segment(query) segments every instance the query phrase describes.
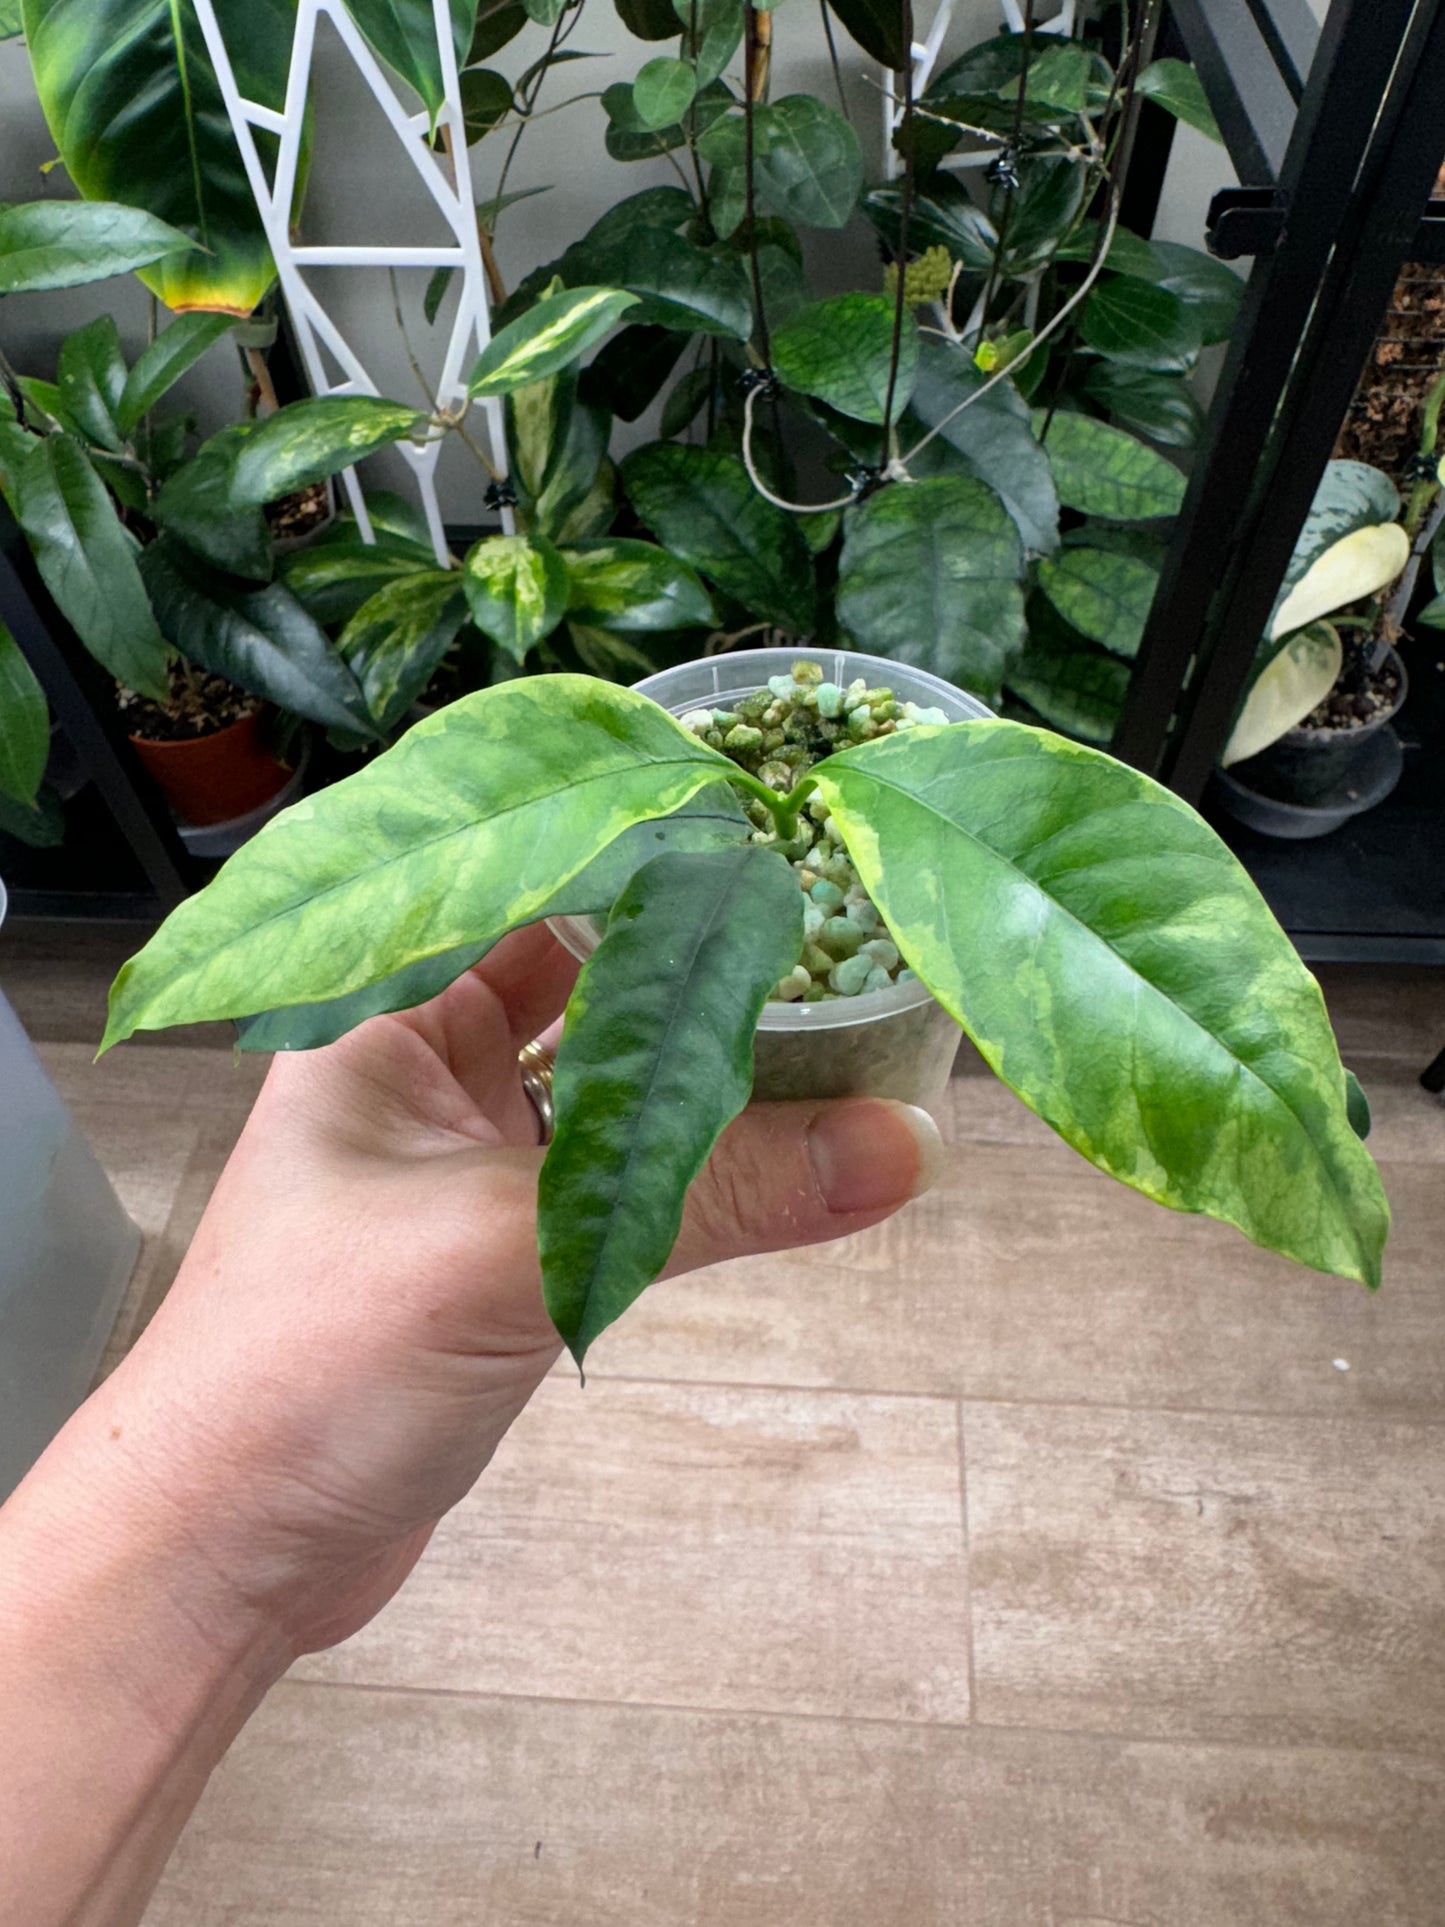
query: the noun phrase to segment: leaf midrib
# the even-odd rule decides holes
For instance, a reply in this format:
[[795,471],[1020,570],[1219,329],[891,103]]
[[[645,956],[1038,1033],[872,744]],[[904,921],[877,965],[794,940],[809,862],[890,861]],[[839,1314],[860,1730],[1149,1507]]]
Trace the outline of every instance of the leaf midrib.
[[1285,1110],[1303,1136],[1340,1207],[1342,1219],[1357,1250],[1361,1248],[1347,1200],[1331,1165],[1325,1160],[1311,1132],[1287,1097],[1235,1052],[1205,1024],[1143,975],[1109,942],[1030,876],[1013,860],[992,847],[966,825],[923,800],[917,792],[865,769],[860,771],[879,786],[890,789],[969,838],[972,843],[1031,886],[1074,925],[1113,956],[1132,982],[1146,984],[1151,992],[1214,1044],[1245,1076],[1269,1094],[1273,1101]]

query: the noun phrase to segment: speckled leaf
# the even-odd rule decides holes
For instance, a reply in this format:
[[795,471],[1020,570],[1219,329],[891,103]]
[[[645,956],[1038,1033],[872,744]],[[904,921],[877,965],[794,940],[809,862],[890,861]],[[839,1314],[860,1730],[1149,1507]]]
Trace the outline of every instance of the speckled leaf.
[[556,1135],[543,1165],[538,1196],[540,1253],[547,1310],[580,1365],[590,1343],[627,1308],[663,1268],[678,1234],[686,1192],[726,1125],[743,1109],[752,1088],[753,1034],[769,992],[796,962],[802,948],[802,897],[790,866],[774,853],[746,846],[708,855],[661,855],[640,870],[617,900],[602,942],[581,973],[568,1008],[555,1071]]
[[466,558],[462,579],[471,616],[476,625],[520,664],[528,651],[553,630],[566,612],[568,596],[568,566],[545,536],[491,536],[474,545]]
[[[635,870],[663,852],[725,849],[745,840],[751,828],[726,783],[711,786],[671,816],[632,825],[525,921],[534,923],[550,916],[605,915]],[[487,953],[500,938],[487,938],[420,960],[387,977],[337,999],[280,1009],[237,1020],[237,1048],[260,1052],[317,1048],[326,1045],[374,1015],[413,1007],[439,994]]]
[[622,484],[640,518],[664,546],[745,607],[756,618],[771,620],[798,634],[808,634],[816,618],[813,560],[794,520],[764,499],[754,488],[740,460],[721,452],[677,444],[652,444],[629,455],[622,465]]
[[860,647],[934,672],[989,699],[998,696],[1006,665],[1023,640],[1022,555],[1015,526],[996,495],[973,479],[945,477],[913,484],[898,484],[881,491],[847,515],[837,591],[837,620]]
[[1082,342],[1114,362],[1157,372],[1180,373],[1192,367],[1202,346],[1200,333],[1184,303],[1173,293],[1155,283],[1130,275],[1115,274],[1102,278],[1085,301],[1078,320]]
[[258,424],[237,448],[229,497],[234,508],[260,506],[325,478],[420,429],[425,421],[414,408],[369,395],[316,397],[288,405]]
[[1061,503],[1105,520],[1129,521],[1144,520],[1176,513],[1183,499],[1184,478],[1180,471],[1156,452],[1126,433],[1090,417],[1062,410],[1051,419],[1045,444]]
[[459,572],[434,570],[409,574],[385,584],[363,604],[338,636],[336,648],[361,686],[369,710],[382,733],[390,733],[424,689],[467,617],[467,605]]
[[712,625],[717,617],[710,596],[691,567],[655,544],[619,538],[600,538],[570,546],[562,552],[570,575],[569,619],[621,633],[637,633]]
[[1231,1221],[1258,1243],[1320,1269],[1377,1285],[1389,1214],[1378,1173],[1346,1117],[1346,1081],[1319,989],[1238,862],[1192,809],[1147,778],[1095,751],[1010,722],[992,721],[913,731],[841,753],[815,772],[860,873],[908,962],[966,1030],[996,1073],[1088,1160],[1162,1204]]
[[1129,556],[1084,546],[1071,546],[1039,564],[1039,586],[1065,620],[1084,635],[1128,660],[1136,656],[1158,580],[1158,569]]
[[[792,223],[826,229],[844,227],[855,207],[862,187],[863,167],[858,138],[847,121],[834,109],[812,95],[798,94],[754,108],[754,167],[757,192],[769,208]],[[736,174],[745,164],[746,136],[743,115],[737,114],[718,120],[700,139],[699,148],[705,159],[726,174]],[[731,231],[726,223],[718,221],[719,231]]]
[[8,628],[0,621],[0,794],[27,808],[33,807],[45,768],[49,749],[49,715],[44,693]]
[[1030,607],[1029,636],[1025,649],[1007,671],[1007,689],[1054,729],[1105,748],[1111,743],[1128,691],[1130,672],[1125,662],[1098,650],[1035,598]]
[[468,390],[474,398],[504,395],[556,372],[576,361],[611,329],[625,311],[637,305],[637,296],[613,288],[579,287],[544,297],[493,336],[472,369]]
[[167,646],[154,617],[138,571],[136,543],[120,523],[109,494],[78,443],[61,433],[38,440],[10,478],[10,501],[52,598],[88,650],[112,675],[135,690],[164,700],[168,691]]
[[423,721],[361,771],[283,811],[230,859],[210,885],[181,905],[115,980],[104,1048],[136,1031],[340,997],[425,958],[496,937],[530,919],[629,825],[673,810],[734,768],[644,696],[575,676],[562,674],[511,681],[461,699]]
[[[853,419],[881,424],[888,395],[896,306],[887,296],[851,293],[827,298],[802,309],[772,336],[772,359],[775,372],[787,387],[819,400]],[[918,366],[919,335],[912,313],[904,310],[894,402],[895,420],[911,396]]]

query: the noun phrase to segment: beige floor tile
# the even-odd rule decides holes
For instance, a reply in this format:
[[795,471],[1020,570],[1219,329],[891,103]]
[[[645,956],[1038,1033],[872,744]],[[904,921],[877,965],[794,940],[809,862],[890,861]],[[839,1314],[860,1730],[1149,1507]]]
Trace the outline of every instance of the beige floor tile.
[[107,1106],[135,1119],[181,1112],[233,1120],[237,1132],[253,1104],[270,1061],[269,1057],[213,1048],[161,1044],[147,1040],[123,1043],[96,1062],[93,1042],[38,1041],[37,1052],[62,1096],[78,1115]]
[[1383,1168],[1396,1215],[1380,1293],[1316,1274],[1255,1248],[1228,1227],[1163,1210],[1092,1169],[1050,1136],[1045,1144],[960,1143],[941,1186],[884,1227],[814,1252],[745,1260],[652,1288],[595,1346],[588,1367],[597,1375],[799,1384],[1004,1399],[1445,1418],[1445,1177],[1438,1164],[1389,1163]]
[[293,1686],[279,1688],[212,1785],[146,1918],[146,1927],[904,1927],[1439,1927],[1445,1882],[1445,1787],[1439,1767],[1381,1756],[1116,1743],[1062,1736],[617,1710]]
[[966,1595],[955,1409],[942,1402],[719,1388],[616,1384],[553,1377],[542,1389],[472,1496],[443,1523],[417,1571],[388,1612],[344,1648],[306,1663],[311,1675],[360,1683],[459,1688],[584,1699],[954,1721],[968,1717]]
[[[98,924],[8,920],[0,934],[0,985],[32,1039],[97,1045],[104,1030],[108,987],[122,964],[145,944],[155,926],[143,923]],[[229,1050],[233,1030],[228,1023],[190,1026],[155,1034],[162,1047],[208,1044]]]
[[964,1413],[977,1718],[985,1722],[1257,1741],[1297,1740],[1441,1750],[1445,1733],[1445,1678],[1434,1659],[1445,1647],[1445,1439],[1439,1429],[1378,1422],[1289,1420],[969,1404]]

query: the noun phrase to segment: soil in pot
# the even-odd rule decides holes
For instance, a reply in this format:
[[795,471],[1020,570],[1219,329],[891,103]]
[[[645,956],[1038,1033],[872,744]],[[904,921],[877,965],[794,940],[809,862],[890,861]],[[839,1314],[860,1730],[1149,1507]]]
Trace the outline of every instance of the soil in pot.
[[299,545],[326,526],[334,511],[333,497],[327,482],[323,479],[265,506],[264,514],[274,542],[281,548],[291,548]]
[[274,758],[266,742],[267,707],[225,679],[177,662],[171,669],[171,700],[161,705],[121,686],[117,700],[131,740],[143,764],[158,783],[171,809],[184,823],[199,827],[225,821],[255,809],[281,790],[289,774]]

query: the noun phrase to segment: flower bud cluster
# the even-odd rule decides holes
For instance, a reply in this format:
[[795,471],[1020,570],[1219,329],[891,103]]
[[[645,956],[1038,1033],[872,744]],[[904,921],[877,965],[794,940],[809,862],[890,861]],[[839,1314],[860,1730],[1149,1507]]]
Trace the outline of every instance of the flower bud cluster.
[[[923,724],[947,724],[944,711],[896,700],[891,691],[859,679],[843,687],[826,681],[818,665],[799,661],[789,676],[778,676],[732,709],[695,709],[680,716],[682,724],[782,796],[791,791],[813,765],[836,750]],[[775,849],[791,862],[805,896],[803,957],[772,993],[776,1000],[813,1002],[860,995],[912,977],[850,859],[841,832],[822,798],[814,795],[799,814],[796,835],[783,841],[765,804],[755,799],[745,803],[754,843]]]

